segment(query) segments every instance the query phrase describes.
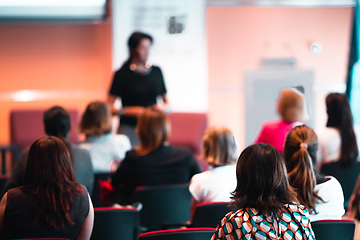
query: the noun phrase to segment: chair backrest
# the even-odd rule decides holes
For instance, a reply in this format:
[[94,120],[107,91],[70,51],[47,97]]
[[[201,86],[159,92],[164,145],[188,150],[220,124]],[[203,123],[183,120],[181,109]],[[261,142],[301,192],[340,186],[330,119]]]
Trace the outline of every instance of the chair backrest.
[[355,224],[355,222],[350,220],[321,220],[323,221],[319,221],[311,222],[312,227],[315,234],[316,240],[353,240],[354,236]]
[[170,145],[187,147],[191,149],[195,156],[201,154],[201,145],[203,136],[205,131],[208,126],[208,121],[206,113],[185,113],[175,112],[168,115],[171,123],[171,135],[169,141]]
[[100,187],[98,179],[99,180],[105,180],[105,181],[112,176],[113,173],[109,172],[107,173],[95,173],[94,176],[94,184],[92,193],[91,197],[92,201],[94,207],[101,207],[100,196]]
[[[47,109],[37,110],[12,110],[10,114],[10,133],[11,143],[20,147],[21,150],[30,145],[37,139],[41,137],[46,135],[44,131],[43,118],[43,112]],[[77,110],[71,109],[66,111],[70,112],[69,113],[71,118],[71,129],[69,133],[69,141],[76,144],[79,140],[79,133],[77,129],[79,121],[79,115]]]
[[228,212],[232,211],[232,210],[229,205],[231,203],[225,202],[216,202],[212,203],[210,202],[208,203],[204,203],[198,204],[196,208],[191,222],[191,226],[196,227],[209,227],[214,228],[219,224],[221,220]]
[[143,204],[143,207],[140,212],[140,225],[147,228],[148,231],[160,230],[163,229],[163,225],[169,224],[182,223],[186,222],[190,220],[190,211],[191,195],[188,189],[188,184],[182,184],[178,185],[173,185],[150,187],[142,187],[135,190],[133,202],[139,202]]
[[215,228],[190,228],[186,229],[172,229],[168,230],[156,231],[144,233],[139,236],[138,240],[169,240],[167,239],[176,240],[209,240],[214,233],[215,232]]
[[358,177],[360,172],[360,162],[356,162],[350,167],[343,167],[341,163],[339,162],[331,162],[333,163],[324,164],[321,168],[321,172],[325,175],[330,175],[335,177],[340,183],[343,189],[344,195],[344,200],[345,204],[347,203],[350,198],[356,183]]
[[91,240],[110,240],[114,239],[131,240],[135,240],[140,233],[139,222],[139,211],[135,208],[131,207],[127,208],[117,208],[108,207],[104,208],[94,208],[94,222],[93,231],[91,236]]

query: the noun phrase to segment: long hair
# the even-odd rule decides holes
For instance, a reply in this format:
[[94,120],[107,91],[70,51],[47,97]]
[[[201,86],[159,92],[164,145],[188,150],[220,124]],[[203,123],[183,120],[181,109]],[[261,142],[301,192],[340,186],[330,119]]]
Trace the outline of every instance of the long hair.
[[145,155],[151,152],[156,149],[162,144],[167,141],[170,135],[171,128],[170,126],[170,122],[165,113],[155,108],[150,107],[145,109],[143,113],[139,118],[137,124],[136,130],[140,141],[140,146],[134,149],[138,152],[137,153],[141,155]]
[[359,153],[357,145],[357,142],[353,127],[353,118],[348,98],[345,94],[336,93],[332,93],[327,96],[326,101],[327,112],[328,116],[327,127],[332,127],[336,128],[340,130],[341,142],[341,146],[340,157],[339,161],[345,166],[351,166],[356,160]]
[[271,145],[261,143],[257,143],[244,149],[237,162],[236,172],[237,176],[237,186],[234,192],[232,193],[233,205],[238,208],[256,208],[260,213],[265,214],[270,212],[274,212],[279,216],[281,216],[281,208],[285,204],[296,202],[296,197],[294,191],[290,186],[287,178],[285,164],[278,151]]
[[34,225],[44,227],[52,227],[56,228],[74,224],[70,216],[70,212],[74,198],[81,193],[81,186],[75,182],[75,179],[71,164],[70,155],[66,145],[59,138],[52,136],[43,137],[35,141],[31,146],[29,151],[27,163],[25,169],[22,190],[34,196],[36,203],[34,213],[35,214]]
[[360,221],[360,188],[356,189],[355,190],[354,196],[355,195],[354,199],[351,203],[351,210],[352,208],[351,216],[352,214],[354,218],[358,221]]
[[111,114],[108,106],[107,103],[99,101],[94,101],[89,104],[86,109],[82,117],[79,127],[80,132],[85,134],[88,136],[99,136],[106,133],[111,133],[112,128],[111,121]]
[[224,127],[212,127],[207,129],[203,138],[203,148],[204,150],[203,157],[209,165],[216,166],[222,166],[232,164],[236,162],[237,154],[237,149],[235,140],[234,136],[230,130]]
[[316,183],[316,174],[315,170],[316,154],[318,147],[318,142],[316,134],[312,129],[305,125],[301,125],[296,127],[289,131],[285,142],[284,151],[284,157],[287,169],[289,182],[291,186],[296,190],[297,197],[301,204],[305,205],[311,213],[316,213],[315,204],[318,200],[322,200],[314,190]]

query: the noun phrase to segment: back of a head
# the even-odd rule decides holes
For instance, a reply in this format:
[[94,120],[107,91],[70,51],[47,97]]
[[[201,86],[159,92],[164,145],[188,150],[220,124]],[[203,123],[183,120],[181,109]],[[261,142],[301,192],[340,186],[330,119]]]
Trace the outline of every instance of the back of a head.
[[355,162],[359,153],[358,150],[355,133],[353,127],[353,117],[350,106],[348,98],[345,94],[335,93],[330,93],[326,98],[326,102],[327,112],[328,116],[327,127],[332,127],[336,128],[340,130],[341,140],[341,152],[339,161],[341,161],[344,166],[351,166],[353,162]]
[[73,173],[69,151],[64,142],[58,138],[53,136],[46,137],[43,137],[35,141],[31,146],[29,151],[28,158],[24,173],[23,185],[22,189],[27,192],[34,194],[37,199],[36,204],[35,225],[57,227],[72,223],[69,213],[69,210],[72,203],[72,199],[75,195],[80,193],[79,185],[74,182],[75,178]]
[[241,154],[238,160],[236,172],[237,176],[237,187],[233,193],[234,205],[238,208],[254,208],[263,214],[274,211],[278,214],[281,214],[280,209],[284,204],[296,201],[293,190],[289,185],[287,178],[285,165],[278,151],[272,146],[267,144],[259,143],[247,147]]
[[310,212],[315,212],[315,204],[317,199],[321,200],[314,190],[316,183],[316,169],[315,171],[316,156],[318,145],[317,137],[314,131],[306,125],[298,126],[289,131],[285,142],[284,151],[284,157],[287,169],[289,182],[292,187],[296,189],[297,196],[299,201],[308,208]]
[[289,122],[302,121],[306,121],[309,119],[306,101],[304,94],[293,88],[286,88],[282,89],[279,96],[277,109],[283,121]]
[[140,142],[140,147],[136,149],[138,153],[144,155],[156,149],[165,142],[169,139],[171,129],[169,120],[165,113],[160,110],[155,108],[149,107],[144,110],[143,114],[139,117],[136,129]]
[[214,166],[214,167],[218,166],[222,166],[232,164],[236,162],[237,154],[237,149],[235,140],[234,136],[230,130],[226,128],[222,127],[211,127],[205,131],[205,134],[203,138],[203,146],[204,152],[203,156],[206,160],[208,164]]
[[45,111],[43,115],[43,121],[45,129],[46,134],[51,136],[55,136],[61,138],[67,138],[69,132],[71,128],[71,122],[69,113],[63,108],[59,106],[55,106]]
[[103,134],[110,133],[111,133],[112,128],[111,121],[111,114],[108,106],[107,103],[99,101],[94,101],[89,104],[86,109],[82,117],[79,127],[80,132],[83,133],[88,136],[99,136]]

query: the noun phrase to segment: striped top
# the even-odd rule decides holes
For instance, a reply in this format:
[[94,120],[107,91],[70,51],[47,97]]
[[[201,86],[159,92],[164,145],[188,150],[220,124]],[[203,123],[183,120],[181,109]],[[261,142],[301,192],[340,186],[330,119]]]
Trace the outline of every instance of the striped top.
[[255,209],[251,208],[240,209],[235,212],[229,212],[221,221],[211,239],[212,240],[218,239],[235,240],[250,240],[248,239],[265,240],[269,239],[274,240],[300,240],[305,239],[314,240],[315,236],[311,227],[308,210],[304,206],[297,204],[286,204],[282,209],[282,216],[279,220],[274,213],[264,215],[260,213]]

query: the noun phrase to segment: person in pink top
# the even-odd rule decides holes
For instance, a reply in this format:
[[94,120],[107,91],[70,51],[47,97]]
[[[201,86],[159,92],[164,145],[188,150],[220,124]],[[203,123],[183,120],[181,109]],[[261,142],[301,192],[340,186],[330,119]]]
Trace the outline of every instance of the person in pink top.
[[309,118],[306,101],[304,94],[294,88],[285,88],[280,91],[280,93],[277,105],[277,111],[281,119],[277,120],[265,121],[262,125],[262,127],[254,143],[264,143],[269,144],[273,146],[282,154],[286,135],[290,130],[296,126],[301,125],[303,121],[307,121]]

